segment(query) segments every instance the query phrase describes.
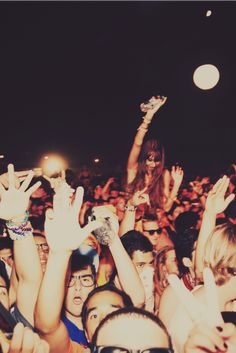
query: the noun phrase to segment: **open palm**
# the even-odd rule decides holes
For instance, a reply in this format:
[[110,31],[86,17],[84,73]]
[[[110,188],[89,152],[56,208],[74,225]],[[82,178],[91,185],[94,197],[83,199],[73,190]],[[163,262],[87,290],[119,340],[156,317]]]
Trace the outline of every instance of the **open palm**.
[[30,171],[28,175],[19,188],[16,187],[14,171],[14,167],[12,164],[8,164],[9,187],[7,191],[0,182],[0,194],[1,198],[0,207],[0,218],[6,220],[11,220],[15,219],[24,214],[28,207],[30,195],[39,187],[41,183],[39,181],[27,190],[28,187],[34,175],[33,171]]
[[227,189],[229,185],[229,180],[230,179],[225,176],[224,177],[219,179],[208,194],[206,201],[206,203],[205,208],[207,212],[215,214],[215,215],[224,211],[232,200],[235,198],[235,194],[230,194],[229,196],[225,198],[225,196]]

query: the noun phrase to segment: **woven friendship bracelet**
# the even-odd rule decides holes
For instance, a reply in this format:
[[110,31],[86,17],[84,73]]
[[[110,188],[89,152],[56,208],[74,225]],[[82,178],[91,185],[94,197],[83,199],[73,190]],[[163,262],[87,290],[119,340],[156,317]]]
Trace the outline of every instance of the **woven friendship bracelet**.
[[33,230],[31,226],[30,222],[25,222],[20,225],[13,226],[9,226],[7,225],[8,232],[11,239],[14,240],[21,240],[33,235]]
[[27,211],[23,219],[15,221],[10,221],[6,222],[7,229],[10,237],[13,240],[21,240],[26,238],[32,235],[33,234],[33,230],[31,224],[28,220],[29,215]]

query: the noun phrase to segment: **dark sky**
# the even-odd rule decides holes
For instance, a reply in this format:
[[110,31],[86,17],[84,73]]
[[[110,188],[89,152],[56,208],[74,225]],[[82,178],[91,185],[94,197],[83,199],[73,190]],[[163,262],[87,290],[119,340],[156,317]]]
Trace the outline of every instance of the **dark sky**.
[[[0,2],[0,57],[1,129],[0,152],[6,155],[6,161],[12,161],[19,165],[35,165],[42,154],[52,151],[64,154],[73,167],[100,155],[104,164],[111,166],[118,162],[124,163],[142,115],[138,104],[155,94],[168,95],[168,101],[153,121],[148,137],[161,138],[165,146],[168,164],[179,162],[188,170],[205,171],[222,171],[231,163],[236,161],[236,118],[236,41],[236,2],[68,2]],[[195,67],[208,62],[217,66],[222,76],[218,84],[213,90],[202,91],[192,84],[192,75]],[[206,17],[207,9],[212,10],[212,16]]]

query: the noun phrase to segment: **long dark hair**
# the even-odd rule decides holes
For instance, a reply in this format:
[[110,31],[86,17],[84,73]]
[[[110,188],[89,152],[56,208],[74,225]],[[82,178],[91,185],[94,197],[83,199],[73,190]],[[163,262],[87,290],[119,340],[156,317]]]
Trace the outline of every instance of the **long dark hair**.
[[135,178],[127,187],[127,191],[131,194],[139,190],[144,189],[145,185],[145,176],[147,171],[146,166],[146,161],[150,156],[154,157],[154,161],[160,161],[160,163],[153,171],[153,180],[151,184],[148,188],[148,192],[150,199],[150,203],[152,208],[163,207],[164,199],[164,192],[163,194],[164,184],[163,178],[164,162],[165,158],[164,153],[164,149],[161,143],[156,140],[148,140],[144,145],[141,151],[140,156],[138,162],[138,168],[137,173]]

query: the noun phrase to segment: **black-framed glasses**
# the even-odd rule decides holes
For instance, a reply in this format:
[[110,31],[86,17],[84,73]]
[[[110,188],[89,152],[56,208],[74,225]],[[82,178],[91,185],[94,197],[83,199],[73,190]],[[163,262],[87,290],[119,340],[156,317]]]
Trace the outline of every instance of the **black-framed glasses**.
[[75,285],[76,281],[79,281],[81,286],[86,287],[92,287],[94,284],[94,276],[92,274],[89,274],[85,275],[72,275],[68,284],[68,287],[73,287]]
[[160,235],[162,232],[162,228],[158,228],[158,229],[144,230],[144,232],[148,232],[150,235],[154,235],[156,233]]
[[130,349],[121,347],[105,346],[94,346],[93,349],[93,353],[174,353],[173,349],[171,348],[151,348],[142,350],[134,349]]
[[47,243],[43,243],[41,244],[36,244],[37,250],[40,251],[44,252],[45,253],[49,253],[49,247]]

